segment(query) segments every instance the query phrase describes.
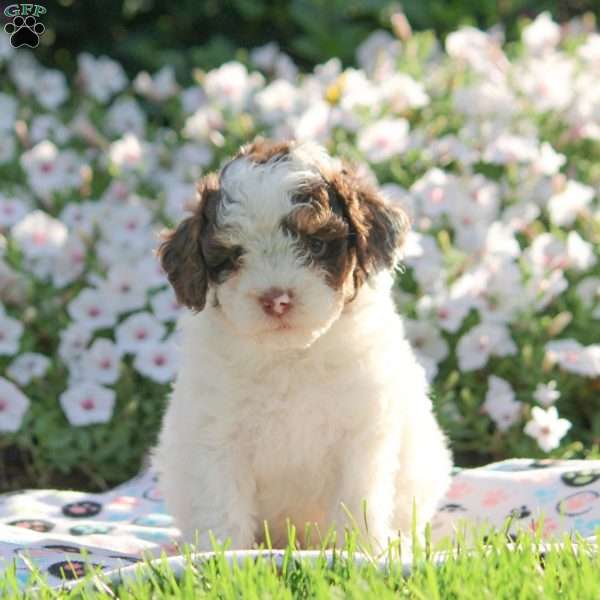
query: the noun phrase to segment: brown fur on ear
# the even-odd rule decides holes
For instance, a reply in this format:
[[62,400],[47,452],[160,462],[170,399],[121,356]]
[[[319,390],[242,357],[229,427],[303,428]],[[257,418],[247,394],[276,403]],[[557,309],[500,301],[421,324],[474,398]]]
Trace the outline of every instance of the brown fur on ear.
[[175,292],[178,302],[197,312],[202,311],[205,305],[208,286],[208,276],[201,245],[201,238],[204,232],[210,213],[215,211],[219,195],[218,178],[213,173],[203,178],[198,185],[197,201],[191,209],[193,214],[184,220],[173,230],[166,233],[157,253],[167,277]]
[[398,249],[402,246],[410,226],[409,218],[404,211],[385,202],[377,189],[353,174],[347,169],[342,169],[331,178],[329,182],[335,199],[342,205],[345,217],[350,222],[352,231],[350,236],[351,246],[355,248],[357,263],[354,273],[355,288],[357,289],[369,275],[383,269],[394,268]]

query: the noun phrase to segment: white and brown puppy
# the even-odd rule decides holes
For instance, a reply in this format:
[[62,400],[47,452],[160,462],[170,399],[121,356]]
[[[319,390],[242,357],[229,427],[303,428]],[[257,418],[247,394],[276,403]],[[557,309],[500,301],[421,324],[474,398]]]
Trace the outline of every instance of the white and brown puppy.
[[306,523],[314,523],[323,534],[333,525],[340,534],[349,523],[348,512],[363,527],[365,504],[368,533],[379,544],[410,530],[414,503],[421,523],[431,518],[450,481],[451,461],[446,441],[433,415],[425,375],[406,339],[390,293],[393,266],[409,225],[405,213],[384,203],[379,193],[314,144],[257,142],[244,148],[219,173],[203,178],[193,213],[168,235],[158,252],[179,301],[189,308],[179,321],[182,335],[181,364],[154,458],[167,504],[186,540],[210,549],[210,537],[232,540],[232,548],[248,548],[261,540],[266,520],[274,545],[286,544],[288,518],[302,534]]

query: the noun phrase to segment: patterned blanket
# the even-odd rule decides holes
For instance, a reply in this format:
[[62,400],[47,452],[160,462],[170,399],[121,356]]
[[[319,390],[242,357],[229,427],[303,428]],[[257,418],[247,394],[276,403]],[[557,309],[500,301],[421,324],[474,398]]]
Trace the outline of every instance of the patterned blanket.
[[[33,565],[46,574],[50,583],[58,585],[66,579],[76,579],[83,574],[87,563],[110,573],[139,561],[143,557],[177,553],[178,532],[166,511],[153,473],[147,472],[106,493],[94,494],[72,491],[34,490],[0,495],[0,574],[14,562],[18,580],[23,586],[29,581]],[[565,532],[591,537],[600,527],[600,461],[537,461],[518,459],[492,464],[482,468],[457,470],[452,485],[432,524],[434,541],[452,535],[459,523],[501,526],[511,517],[509,533],[540,528],[543,539],[548,541],[562,537]]]

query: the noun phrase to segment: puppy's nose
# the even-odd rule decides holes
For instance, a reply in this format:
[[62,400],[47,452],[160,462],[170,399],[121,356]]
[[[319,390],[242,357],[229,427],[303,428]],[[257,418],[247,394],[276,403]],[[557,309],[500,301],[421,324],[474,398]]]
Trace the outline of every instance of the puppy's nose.
[[280,317],[289,311],[292,306],[292,292],[288,290],[284,290],[280,288],[271,288],[261,295],[260,295],[258,300],[266,314],[273,316]]

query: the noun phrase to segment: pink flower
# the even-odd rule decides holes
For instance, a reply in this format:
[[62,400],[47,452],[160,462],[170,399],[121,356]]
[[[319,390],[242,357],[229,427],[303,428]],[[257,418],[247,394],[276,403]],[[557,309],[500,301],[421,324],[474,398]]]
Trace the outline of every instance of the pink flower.
[[96,423],[103,423],[107,422],[111,419],[115,402],[115,392],[112,390],[91,382],[83,382],[70,387],[60,395],[60,404],[69,422],[75,426],[84,426]]
[[154,317],[151,313],[145,312],[141,312],[130,316],[126,319],[117,327],[116,332],[117,346],[121,352],[132,353],[137,353],[145,346],[161,340],[166,331],[164,325]]
[[134,367],[143,375],[159,383],[166,383],[172,380],[175,376],[177,370],[176,351],[174,344],[168,341],[164,342],[152,342],[142,347],[138,352],[134,360]]
[[365,155],[368,160],[375,163],[382,162],[399,155],[408,147],[409,141],[409,123],[404,119],[382,119],[362,129],[358,136],[358,147]]
[[104,384],[112,384],[116,382],[119,376],[121,354],[116,345],[111,341],[105,338],[100,338],[95,340],[89,350],[85,352],[82,358],[83,375],[88,380]]
[[90,288],[86,288],[81,291],[76,298],[71,301],[67,307],[68,312],[72,319],[90,330],[112,327],[115,323],[116,317],[110,297],[100,291]]

